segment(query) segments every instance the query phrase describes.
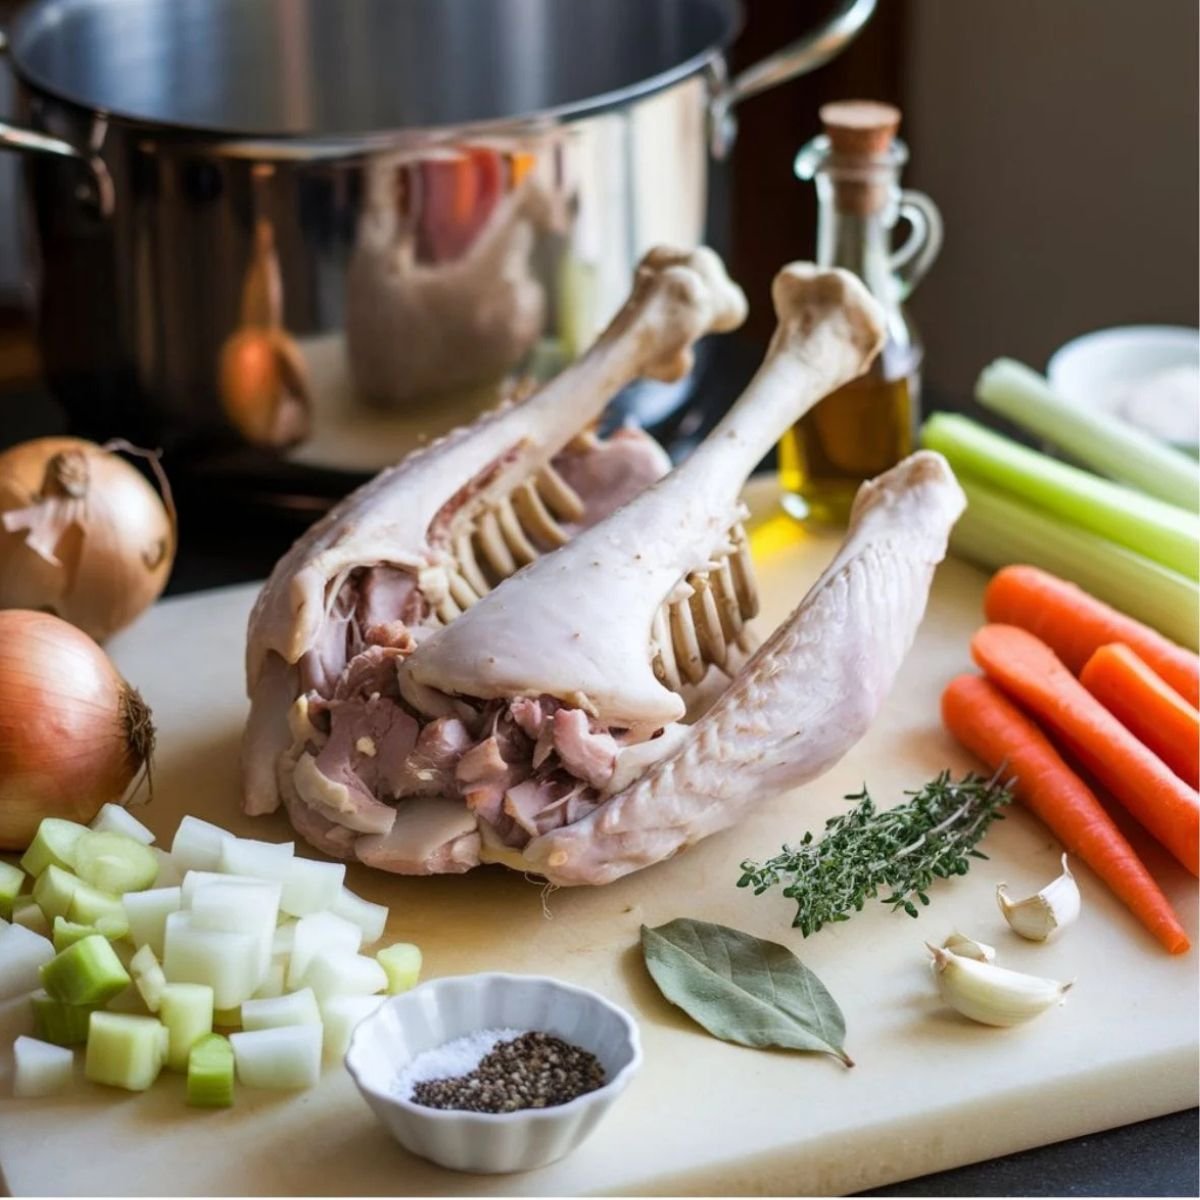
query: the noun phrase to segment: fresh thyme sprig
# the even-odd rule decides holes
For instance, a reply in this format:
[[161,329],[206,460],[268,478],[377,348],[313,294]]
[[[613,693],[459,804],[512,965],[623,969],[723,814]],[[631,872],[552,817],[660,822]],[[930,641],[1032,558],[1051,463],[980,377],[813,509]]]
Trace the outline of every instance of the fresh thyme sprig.
[[913,799],[880,812],[866,789],[844,798],[856,804],[850,812],[829,819],[819,840],[809,831],[795,848],[785,845],[781,854],[761,864],[746,860],[737,887],[753,887],[756,896],[784,882],[783,895],[798,902],[793,924],[806,937],[832,922],[845,921],[871,898],[918,917],[917,903],[929,904],[928,890],[935,879],[967,874],[971,858],[988,858],[975,848],[993,821],[1004,819],[998,810],[1012,799],[1012,781],[1002,781],[1000,770],[991,779],[969,773],[956,783],[946,770],[919,790],[904,793]]

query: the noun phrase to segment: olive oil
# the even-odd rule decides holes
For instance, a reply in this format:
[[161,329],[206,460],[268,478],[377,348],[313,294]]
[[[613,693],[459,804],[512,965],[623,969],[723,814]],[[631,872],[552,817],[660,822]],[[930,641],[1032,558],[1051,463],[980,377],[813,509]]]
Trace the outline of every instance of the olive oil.
[[[831,523],[845,522],[859,485],[893,466],[915,449],[920,413],[921,344],[902,304],[937,255],[942,240],[939,211],[925,195],[899,189],[899,173],[908,152],[896,135],[901,113],[889,105],[857,101],[824,105],[820,113],[825,132],[806,145],[796,158],[796,175],[815,183],[818,196],[817,263],[847,269],[862,279],[885,312],[887,335],[885,346],[867,373],[823,399],[785,434],[779,446],[779,473],[785,511],[798,518]],[[901,219],[912,227],[903,245],[893,249],[893,230]]]
[[888,343],[870,372],[826,397],[783,436],[779,446],[779,477],[786,510],[798,518],[833,524],[845,523],[859,485],[887,469],[915,450],[920,407],[920,349],[914,345],[904,348]]

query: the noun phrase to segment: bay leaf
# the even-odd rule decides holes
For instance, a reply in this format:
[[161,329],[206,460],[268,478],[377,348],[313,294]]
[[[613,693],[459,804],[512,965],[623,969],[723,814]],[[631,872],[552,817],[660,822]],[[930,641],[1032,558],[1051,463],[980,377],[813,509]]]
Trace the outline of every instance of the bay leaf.
[[719,924],[681,918],[655,928],[641,927],[642,950],[647,969],[664,996],[717,1038],[751,1047],[773,1047],[829,1053],[847,1066],[854,1064],[844,1050],[845,1022],[840,1007],[816,975],[786,947]]

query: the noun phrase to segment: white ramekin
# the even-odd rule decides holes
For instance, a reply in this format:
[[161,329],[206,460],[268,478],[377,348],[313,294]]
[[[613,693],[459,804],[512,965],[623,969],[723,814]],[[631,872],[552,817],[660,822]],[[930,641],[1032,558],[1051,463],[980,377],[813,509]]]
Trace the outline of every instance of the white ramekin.
[[[594,992],[541,976],[482,973],[434,979],[385,1002],[356,1028],[344,1062],[371,1109],[403,1147],[415,1154],[452,1169],[484,1173],[517,1172],[541,1166],[565,1156],[589,1135],[638,1070],[642,1058],[637,1024],[626,1012]],[[432,1109],[401,1098],[393,1088],[397,1074],[418,1054],[460,1037],[491,1028],[516,1028],[547,1032],[593,1053],[603,1066],[607,1082],[602,1087],[559,1106],[498,1114]]]

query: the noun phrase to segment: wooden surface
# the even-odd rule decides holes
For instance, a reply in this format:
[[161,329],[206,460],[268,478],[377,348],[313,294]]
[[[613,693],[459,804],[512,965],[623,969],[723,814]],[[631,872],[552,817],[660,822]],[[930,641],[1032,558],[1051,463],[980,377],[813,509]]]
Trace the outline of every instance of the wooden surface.
[[[939,728],[936,699],[945,680],[968,665],[966,641],[978,621],[983,576],[953,560],[942,567],[920,636],[888,704],[867,738],[824,778],[791,795],[767,797],[749,820],[672,861],[605,887],[544,893],[536,884],[496,867],[453,878],[402,879],[353,868],[349,885],[393,908],[388,935],[422,944],[429,977],[492,968],[547,973],[597,989],[630,1010],[641,1023],[647,1057],[643,1071],[589,1142],[560,1164],[527,1175],[480,1178],[449,1173],[409,1157],[381,1129],[341,1068],[327,1070],[318,1089],[293,1096],[241,1090],[233,1111],[188,1111],[179,1077],[164,1077],[147,1095],[129,1095],[83,1083],[65,1097],[16,1103],[9,1097],[10,1041],[26,1018],[23,1003],[0,1015],[0,1166],[14,1194],[821,1194],[858,1190],[1191,1106],[1197,1099],[1197,960],[1166,956],[1082,866],[1083,916],[1059,943],[1038,947],[1007,933],[992,896],[1000,879],[1021,895],[1056,875],[1058,846],[1036,821],[1018,810],[988,836],[989,855],[966,879],[937,885],[931,908],[916,922],[877,906],[806,941],[790,928],[790,904],[735,889],[740,859],[766,856],[842,807],[841,796],[866,782],[885,804],[944,767],[970,765]],[[113,656],[153,707],[160,732],[156,802],[138,813],[168,843],[181,815],[190,811],[257,838],[290,837],[282,817],[249,820],[238,811],[237,745],[245,709],[241,675],[244,621],[255,589],[239,587],[162,603],[113,643]],[[637,949],[638,928],[684,915],[720,921],[787,943],[820,975],[845,1010],[853,1071],[822,1057],[745,1049],[716,1042],[660,998],[644,972]],[[1009,966],[1077,981],[1067,1004],[1020,1028],[1000,1031],[969,1024],[937,1003],[921,940],[943,938],[954,926],[993,943]],[[771,520],[754,533],[768,625],[782,618],[827,561],[835,542]],[[1196,883],[1150,847],[1147,859],[1196,937]]]

